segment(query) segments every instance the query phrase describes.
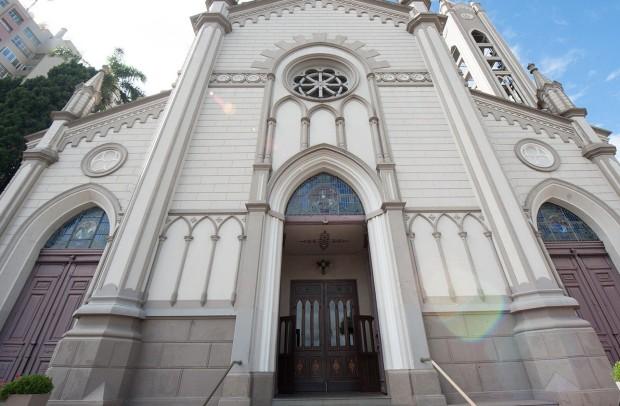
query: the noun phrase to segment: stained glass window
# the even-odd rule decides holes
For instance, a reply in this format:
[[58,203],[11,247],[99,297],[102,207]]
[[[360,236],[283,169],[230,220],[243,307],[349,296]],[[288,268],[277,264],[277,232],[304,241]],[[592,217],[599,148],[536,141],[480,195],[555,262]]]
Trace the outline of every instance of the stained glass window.
[[538,229],[544,241],[598,241],[599,239],[595,232],[582,220],[572,212],[560,206],[550,203],[545,203],[540,208],[537,219],[538,225]]
[[295,191],[288,204],[286,215],[291,216],[334,215],[364,215],[363,207],[359,198],[350,186],[337,177],[324,173],[322,173],[307,180]]
[[110,229],[110,225],[107,216],[103,210],[99,208],[91,208],[79,214],[67,222],[50,237],[45,246],[48,249],[104,249]]

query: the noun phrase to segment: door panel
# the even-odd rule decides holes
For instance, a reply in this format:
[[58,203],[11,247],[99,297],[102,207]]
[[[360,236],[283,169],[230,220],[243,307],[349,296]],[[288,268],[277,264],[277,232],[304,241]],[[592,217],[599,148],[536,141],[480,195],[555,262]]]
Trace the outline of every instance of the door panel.
[[546,246],[569,295],[577,300],[581,306],[577,311],[580,316],[591,323],[599,338],[611,362],[620,361],[620,278],[609,257],[602,242],[570,242],[554,243],[548,242]]
[[280,393],[303,392],[338,392],[379,391],[378,356],[375,345],[372,318],[368,316],[359,317],[357,294],[355,281],[293,281],[291,285],[291,316],[280,318],[278,370]]
[[57,343],[70,328],[73,320],[73,314],[81,304],[97,267],[101,254],[100,250],[77,251],[73,250],[43,250],[33,270],[0,334],[0,381],[9,382],[17,375],[44,373],[47,369]]

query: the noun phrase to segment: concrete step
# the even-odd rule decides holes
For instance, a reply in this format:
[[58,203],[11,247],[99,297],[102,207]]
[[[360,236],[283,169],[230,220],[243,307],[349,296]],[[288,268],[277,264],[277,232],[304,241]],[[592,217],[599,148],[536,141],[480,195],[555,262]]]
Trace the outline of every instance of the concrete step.
[[330,395],[291,396],[290,397],[284,396],[273,399],[272,406],[390,406],[390,397],[381,394],[375,395],[346,394]]
[[[509,401],[488,401],[476,402],[476,406],[558,406],[558,404],[553,402],[544,401],[538,400],[511,400]],[[465,403],[460,403],[454,404],[450,403],[449,406],[469,406]]]

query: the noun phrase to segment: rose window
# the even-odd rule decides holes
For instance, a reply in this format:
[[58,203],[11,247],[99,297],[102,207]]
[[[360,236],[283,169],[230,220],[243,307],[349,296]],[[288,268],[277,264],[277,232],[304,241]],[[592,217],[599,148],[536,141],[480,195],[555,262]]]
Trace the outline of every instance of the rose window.
[[293,90],[303,96],[321,99],[327,99],[337,97],[342,95],[348,91],[350,87],[349,80],[343,73],[332,68],[310,68],[293,77]]

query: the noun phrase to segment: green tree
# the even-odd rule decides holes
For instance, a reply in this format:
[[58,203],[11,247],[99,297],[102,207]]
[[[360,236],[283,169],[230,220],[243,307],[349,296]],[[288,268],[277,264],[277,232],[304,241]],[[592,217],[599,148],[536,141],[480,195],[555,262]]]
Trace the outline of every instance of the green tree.
[[19,167],[23,150],[25,149],[25,141],[24,136],[44,129],[51,125],[50,112],[62,109],[73,93],[78,84],[86,81],[96,74],[96,70],[85,66],[74,61],[62,64],[50,70],[47,77],[39,77],[27,80],[22,83],[20,79],[5,78],[0,80],[0,191],[4,189]]
[[[24,136],[47,128],[51,125],[50,112],[62,109],[70,98],[78,84],[85,82],[96,74],[96,70],[86,64],[79,55],[67,48],[58,48],[50,54],[61,57],[65,62],[49,71],[47,77],[38,77],[24,81],[10,78],[0,79],[0,193],[5,188],[19,167],[25,144]],[[102,88],[101,101],[94,111],[103,111],[113,106],[133,101],[145,95],[137,84],[146,82],[146,76],[140,71],[124,62],[124,51],[120,48],[114,50],[113,54],[107,58],[108,65]]]
[[102,88],[102,98],[101,102],[97,108],[97,111],[102,111],[114,105],[127,103],[144,96],[143,90],[139,87],[138,83],[143,83],[147,80],[145,74],[136,68],[125,63],[124,58],[125,54],[122,48],[118,48],[107,58],[108,68],[104,80]]

